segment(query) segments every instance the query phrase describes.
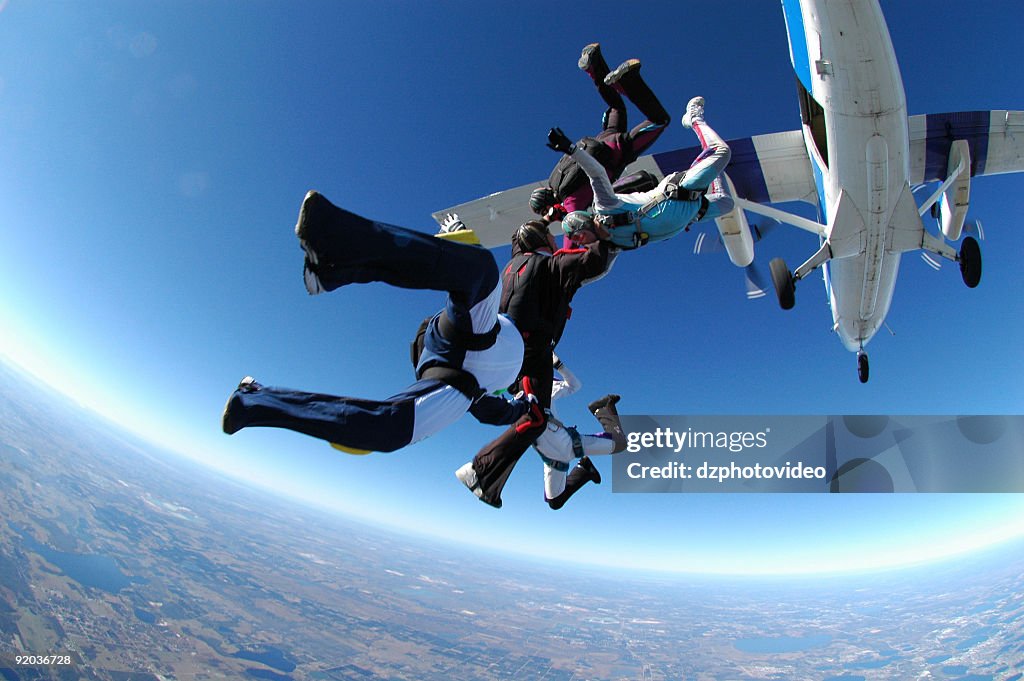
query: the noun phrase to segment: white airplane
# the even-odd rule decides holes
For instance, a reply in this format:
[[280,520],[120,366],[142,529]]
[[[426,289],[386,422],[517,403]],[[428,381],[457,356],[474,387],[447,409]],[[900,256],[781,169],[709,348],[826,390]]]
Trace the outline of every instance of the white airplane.
[[[795,285],[820,267],[829,299],[836,331],[846,348],[857,355],[859,381],[867,382],[869,371],[865,347],[882,325],[890,307],[902,253],[918,250],[957,262],[966,286],[977,287],[981,276],[981,254],[976,238],[962,235],[969,203],[971,177],[1024,171],[1024,111],[974,111],[908,116],[903,84],[884,16],[876,0],[782,0],[793,65],[798,81],[801,130],[729,140],[733,157],[726,171],[726,186],[736,200],[736,209],[715,221],[725,249],[734,265],[747,268],[753,262],[754,241],[745,212],[756,213],[816,234],[819,246],[808,259],[791,271],[780,257],[769,262],[772,280],[781,308],[790,309],[795,303]],[[448,212],[457,212],[488,247],[506,244],[513,229],[531,216],[527,203],[530,191],[544,183],[536,182],[434,213],[439,223]],[[645,169],[659,176],[687,168],[700,149],[696,147],[643,156],[625,172]],[[819,222],[767,205],[800,200],[818,207]],[[914,189],[939,184],[923,203],[917,204]],[[922,216],[929,212],[939,220],[937,234],[926,230]],[[960,240],[959,250],[948,243]]]

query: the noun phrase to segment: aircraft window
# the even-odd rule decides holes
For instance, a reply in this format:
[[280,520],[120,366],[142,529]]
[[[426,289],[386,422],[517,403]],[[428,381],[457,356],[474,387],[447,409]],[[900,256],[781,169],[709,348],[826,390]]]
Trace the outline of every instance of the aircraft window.
[[816,148],[823,164],[827,167],[828,163],[828,149],[824,110],[822,106],[814,99],[798,79],[797,83],[802,121],[809,129]]

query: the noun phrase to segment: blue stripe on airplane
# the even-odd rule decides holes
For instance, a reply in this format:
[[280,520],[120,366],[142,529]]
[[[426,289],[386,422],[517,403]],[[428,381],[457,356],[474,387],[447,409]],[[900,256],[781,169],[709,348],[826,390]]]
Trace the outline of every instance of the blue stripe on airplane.
[[808,92],[813,91],[810,69],[810,63],[807,46],[804,24],[799,0],[782,0],[790,48],[791,62],[798,78]]
[[[752,137],[727,140],[732,153],[730,163],[725,170],[733,182],[739,196],[760,203],[767,203],[771,201],[768,189]],[[691,147],[672,151],[652,154],[654,160],[663,174],[686,170],[701,151],[701,147]]]
[[949,151],[954,140],[964,139],[968,141],[971,159],[971,176],[984,173],[988,149],[991,115],[990,111],[974,111],[936,114],[927,114],[926,119],[927,134],[924,182],[946,179]]

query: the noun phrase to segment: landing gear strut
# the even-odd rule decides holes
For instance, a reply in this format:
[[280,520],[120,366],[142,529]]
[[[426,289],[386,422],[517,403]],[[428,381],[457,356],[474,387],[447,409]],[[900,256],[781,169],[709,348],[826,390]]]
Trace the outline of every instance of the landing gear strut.
[[862,349],[857,352],[858,376],[861,383],[866,383],[869,378],[869,364],[868,357],[865,351]]

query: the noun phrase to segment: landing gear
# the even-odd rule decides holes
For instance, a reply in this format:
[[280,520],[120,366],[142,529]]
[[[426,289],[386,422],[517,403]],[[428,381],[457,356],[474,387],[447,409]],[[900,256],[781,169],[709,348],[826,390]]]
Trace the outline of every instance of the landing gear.
[[787,310],[792,308],[795,303],[795,285],[793,276],[782,258],[774,258],[769,262],[769,267],[772,280],[781,308]]
[[862,349],[857,352],[858,376],[861,383],[865,383],[868,382],[869,376],[869,364],[868,357],[865,351]]
[[957,259],[965,286],[970,288],[974,288],[979,284],[982,272],[982,263],[980,249],[977,240],[969,236],[963,239]]

